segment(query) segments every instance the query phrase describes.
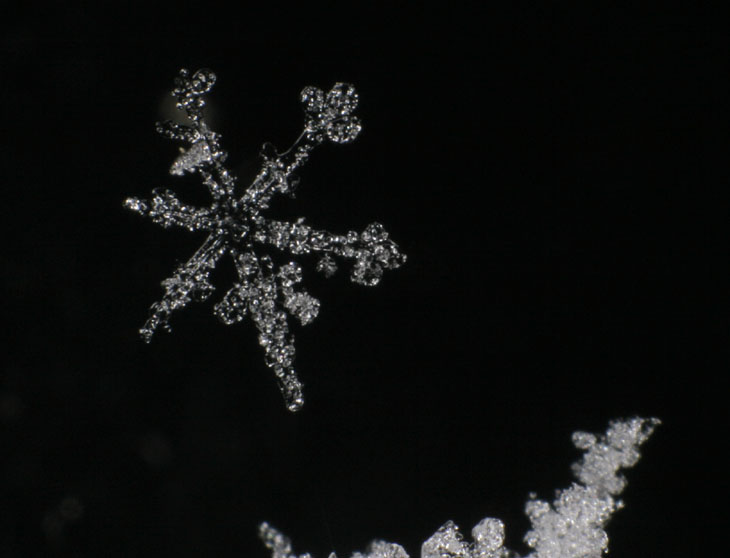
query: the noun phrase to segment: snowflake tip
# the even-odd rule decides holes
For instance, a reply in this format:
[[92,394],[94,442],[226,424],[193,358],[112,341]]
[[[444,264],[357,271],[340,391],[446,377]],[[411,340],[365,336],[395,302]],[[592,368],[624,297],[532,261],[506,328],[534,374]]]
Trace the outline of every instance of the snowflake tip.
[[358,104],[359,98],[353,85],[339,82],[325,95],[321,89],[314,87],[306,87],[301,91],[300,99],[303,104],[307,118],[306,131],[321,142],[325,138],[337,143],[345,144],[354,141],[362,129],[361,121],[353,113]]
[[139,329],[139,333],[145,343],[149,344],[154,334],[154,330],[150,328],[145,327]]
[[302,409],[304,404],[304,400],[302,397],[298,397],[288,402],[287,403],[287,409],[291,412],[296,412]]
[[140,213],[144,213],[148,208],[147,203],[135,197],[129,197],[124,202],[124,207],[133,211]]

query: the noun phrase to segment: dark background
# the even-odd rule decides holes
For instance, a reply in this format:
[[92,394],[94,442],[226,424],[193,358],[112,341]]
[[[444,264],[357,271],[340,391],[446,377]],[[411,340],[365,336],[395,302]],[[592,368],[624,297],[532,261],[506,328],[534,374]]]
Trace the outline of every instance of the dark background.
[[[720,226],[727,219],[728,89],[728,34],[679,13],[578,13],[541,10],[344,11],[342,3],[302,10],[199,7],[142,8],[101,13],[74,3],[58,12],[3,16],[0,56],[3,133],[1,153],[4,206],[3,290],[6,346],[0,380],[0,556],[267,556],[256,537],[256,524],[266,519],[294,538],[295,551],[346,558],[375,538],[401,543],[416,558],[422,542],[449,518],[467,532],[484,516],[504,519],[510,547],[523,551],[524,503],[531,490],[549,500],[554,489],[569,486],[573,430],[603,431],[609,419],[636,415],[661,417],[663,425],[647,444],[624,495],[626,506],[608,526],[613,557],[697,556],[707,552],[728,524],[713,508],[727,489],[717,454],[724,445],[727,363],[715,346],[727,337],[726,283],[717,269],[727,253]],[[329,281],[314,273],[314,261],[302,257],[306,287],[323,302],[320,316],[307,328],[296,327],[298,372],[306,385],[307,404],[298,415],[287,413],[250,323],[224,328],[211,313],[213,300],[174,315],[172,335],[160,334],[147,346],[136,336],[150,305],[163,294],[159,283],[194,252],[202,236],[160,228],[122,208],[122,201],[165,185],[195,203],[207,203],[202,184],[166,174],[178,147],[153,133],[154,121],[168,116],[170,82],[180,67],[211,67],[219,77],[210,100],[210,121],[222,135],[231,168],[244,184],[256,172],[258,148],[265,140],[285,149],[301,131],[300,88],[349,80],[360,91],[363,132],[353,145],[321,147],[304,169],[296,200],[279,199],[268,214],[282,218],[306,216],[309,223],[338,233],[382,221],[410,259],[372,290],[349,283],[345,268]],[[225,264],[213,276],[221,297],[233,278]]]

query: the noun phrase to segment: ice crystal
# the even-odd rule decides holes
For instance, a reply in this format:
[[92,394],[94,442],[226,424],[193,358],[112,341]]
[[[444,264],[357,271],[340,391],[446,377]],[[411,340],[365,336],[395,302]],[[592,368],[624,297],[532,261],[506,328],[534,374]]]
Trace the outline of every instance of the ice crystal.
[[[606,433],[600,436],[581,432],[574,433],[573,440],[576,447],[584,451],[583,459],[572,466],[577,481],[569,488],[557,491],[552,504],[531,495],[525,510],[533,528],[523,537],[528,546],[534,550],[524,558],[600,558],[608,546],[608,537],[604,529],[612,514],[623,505],[615,497],[625,489],[626,482],[619,470],[634,466],[639,458],[639,448],[649,437],[660,422],[656,419],[633,419],[611,422]],[[504,547],[504,525],[499,519],[485,518],[471,530],[472,542],[465,541],[459,529],[452,521],[448,521],[423,543],[420,558],[519,558],[519,554]],[[272,558],[297,558],[291,551],[290,540],[267,523],[260,525],[260,535],[266,545],[272,552]],[[366,553],[355,552],[352,558],[408,558],[406,551],[399,545],[382,541],[375,541],[370,544]],[[308,553],[298,558],[311,558]]]
[[270,144],[263,145],[261,169],[246,190],[238,191],[235,178],[225,167],[226,154],[221,148],[219,135],[210,129],[204,119],[205,96],[215,83],[216,75],[209,70],[200,70],[192,75],[183,68],[176,79],[173,94],[177,99],[177,108],[186,112],[189,124],[178,124],[169,121],[157,124],[157,130],[164,136],[187,144],[170,168],[170,174],[197,173],[211,194],[211,207],[193,207],[179,200],[171,190],[154,189],[150,200],[128,198],[125,206],[164,227],[177,226],[193,231],[204,230],[209,235],[194,255],[163,282],[165,297],[151,306],[149,318],[139,332],[147,343],[158,328],[169,330],[170,313],[184,307],[193,300],[204,301],[215,290],[209,280],[211,271],[226,253],[233,259],[238,280],[214,307],[214,312],[224,324],[238,323],[248,314],[257,327],[267,366],[273,369],[289,410],[296,411],[303,405],[302,386],[293,368],[294,339],[289,330],[287,313],[306,325],[318,315],[319,301],[298,286],[302,280],[302,269],[296,261],[277,266],[269,255],[260,252],[260,244],[296,255],[317,254],[321,257],[315,268],[329,277],[338,269],[334,257],[354,260],[350,280],[361,285],[373,286],[379,282],[384,270],[398,268],[406,259],[380,223],[369,224],[361,233],[353,231],[340,235],[312,228],[301,219],[292,223],[273,220],[262,215],[275,193],[292,193],[297,181],[296,173],[309,157],[313,149],[326,141],[343,144],[353,141],[361,130],[360,120],[353,114],[358,102],[358,95],[352,85],[338,83],[327,93],[315,87],[307,87],[300,93],[305,115],[304,130],[292,146],[281,154]]

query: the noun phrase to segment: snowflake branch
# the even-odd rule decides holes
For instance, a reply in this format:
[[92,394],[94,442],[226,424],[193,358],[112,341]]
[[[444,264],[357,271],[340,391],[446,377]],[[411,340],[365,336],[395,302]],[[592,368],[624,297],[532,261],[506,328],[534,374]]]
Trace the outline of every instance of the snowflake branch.
[[[260,220],[255,238],[259,242],[270,244],[281,250],[287,250],[294,254],[307,254],[311,252],[318,252],[356,260],[350,277],[353,282],[368,286],[378,285],[384,269],[396,269],[406,262],[406,256],[401,253],[397,245],[389,239],[389,235],[379,223],[369,224],[362,233],[351,231],[344,235],[337,235],[325,231],[313,229],[307,225],[301,219],[294,223],[290,223],[273,220]],[[336,272],[336,265],[331,258],[321,259],[317,269],[329,276]]]
[[178,268],[173,276],[162,281],[162,285],[165,289],[165,294],[162,300],[153,304],[150,308],[150,317],[139,331],[145,342],[149,343],[158,326],[170,332],[169,320],[172,312],[185,307],[193,299],[200,301],[207,299],[215,288],[208,281],[210,270],[214,268],[217,261],[227,251],[222,237],[218,235],[210,235],[192,257],[184,264]]
[[271,144],[265,143],[260,153],[263,159],[262,168],[240,200],[241,206],[255,216],[262,210],[268,208],[270,200],[276,193],[287,193],[292,191],[297,181],[293,178],[294,172],[304,164],[312,151],[318,144],[303,134],[297,140],[286,152],[279,154]]

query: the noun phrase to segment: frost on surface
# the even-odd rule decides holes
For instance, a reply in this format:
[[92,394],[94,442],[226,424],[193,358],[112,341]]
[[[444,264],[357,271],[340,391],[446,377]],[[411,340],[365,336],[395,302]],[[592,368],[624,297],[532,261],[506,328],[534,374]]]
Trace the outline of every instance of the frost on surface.
[[288,315],[305,325],[318,315],[320,302],[299,286],[302,281],[302,268],[292,261],[278,267],[262,247],[272,248],[294,255],[317,254],[316,270],[329,277],[337,271],[335,257],[353,261],[350,277],[353,282],[369,286],[378,285],[384,270],[398,268],[406,259],[380,223],[369,224],[363,232],[350,231],[343,235],[315,229],[300,219],[292,223],[273,220],[262,215],[274,194],[292,194],[297,182],[296,173],[317,146],[327,141],[344,144],[353,141],[361,130],[360,120],[354,114],[359,96],[352,85],[338,83],[327,93],[315,87],[305,87],[301,94],[305,117],[304,130],[292,146],[281,154],[270,144],[263,145],[261,169],[246,190],[240,192],[235,178],[224,166],[227,154],[221,148],[219,135],[211,130],[204,120],[205,96],[214,85],[217,76],[209,70],[200,70],[192,75],[183,68],[176,79],[172,93],[177,99],[177,108],[187,113],[188,124],[165,122],[156,124],[159,134],[187,145],[170,167],[171,175],[197,173],[211,195],[210,207],[193,207],[183,202],[169,189],[154,189],[149,200],[130,198],[125,201],[125,206],[164,227],[178,226],[191,231],[204,230],[209,235],[193,256],[162,283],[165,293],[162,299],[151,306],[149,318],[139,332],[148,343],[157,329],[169,330],[170,315],[193,301],[205,301],[215,290],[208,277],[218,262],[226,254],[233,259],[238,279],[214,307],[214,313],[224,324],[235,324],[248,316],[257,328],[266,363],[274,371],[289,411],[296,411],[303,405],[302,386],[292,366],[295,354],[294,339],[288,327]]
[[[577,479],[570,488],[558,490],[552,504],[532,496],[526,506],[526,513],[533,527],[523,538],[532,551],[524,558],[600,558],[608,547],[608,537],[604,529],[612,514],[623,506],[615,497],[625,489],[626,482],[620,471],[635,465],[639,458],[639,448],[649,437],[660,422],[656,419],[633,419],[611,422],[606,433],[599,436],[582,432],[573,433],[573,443],[584,452],[582,460],[573,465],[573,471]],[[421,545],[421,558],[519,558],[519,554],[504,547],[504,525],[499,519],[485,518],[471,530],[472,542],[466,541],[456,525],[449,520]],[[289,540],[265,522],[261,527],[260,534],[268,548],[272,550],[272,558],[294,558]],[[352,558],[408,558],[406,551],[400,545],[374,540],[366,553],[354,553]],[[278,552],[272,541],[283,541],[278,548],[287,550]]]

